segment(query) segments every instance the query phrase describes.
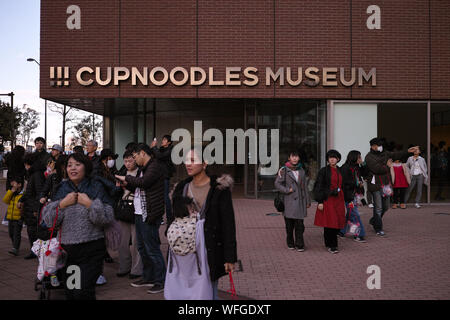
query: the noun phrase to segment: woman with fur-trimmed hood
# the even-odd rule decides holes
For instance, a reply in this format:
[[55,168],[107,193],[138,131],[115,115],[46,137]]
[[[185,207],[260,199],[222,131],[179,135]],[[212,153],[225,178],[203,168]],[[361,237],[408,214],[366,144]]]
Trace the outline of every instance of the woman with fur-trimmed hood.
[[166,299],[187,299],[204,300],[217,299],[217,286],[219,278],[234,270],[234,264],[237,260],[235,221],[231,192],[233,180],[229,175],[215,176],[207,176],[206,171],[207,163],[198,161],[198,157],[195,150],[191,150],[186,157],[192,163],[184,163],[189,177],[176,185],[172,196],[174,218],[168,221],[168,236],[172,231],[171,224],[177,219],[182,219],[197,214],[197,219],[195,243],[195,251],[186,255],[175,254],[173,248],[169,249],[168,267],[166,278],[164,295]]

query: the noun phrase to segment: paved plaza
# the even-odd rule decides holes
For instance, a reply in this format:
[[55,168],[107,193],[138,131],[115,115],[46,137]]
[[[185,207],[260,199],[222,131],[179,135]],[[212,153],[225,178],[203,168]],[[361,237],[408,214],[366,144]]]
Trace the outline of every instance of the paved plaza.
[[[450,267],[450,205],[426,205],[419,209],[412,208],[389,210],[384,219],[386,237],[382,238],[376,236],[368,223],[372,210],[366,207],[361,210],[362,219],[368,231],[367,243],[357,243],[351,239],[339,239],[340,253],[335,255],[328,253],[324,247],[322,229],[313,225],[315,205],[310,208],[305,223],[305,234],[306,252],[288,251],[285,241],[284,221],[281,215],[271,215],[274,211],[273,202],[265,200],[234,199],[237,229],[238,257],[242,261],[243,270],[234,274],[235,287],[240,299],[274,299],[278,300],[319,299],[450,299],[450,278],[448,274]],[[25,228],[19,257],[14,257],[7,253],[11,246],[6,226],[0,226],[0,299],[37,299],[37,293],[32,289],[37,267],[37,260],[28,261],[23,259],[29,248]],[[118,278],[114,275],[118,271],[117,254],[112,253],[115,263],[105,265],[104,271],[108,282],[97,289],[97,298],[101,300],[118,299],[137,299],[142,300],[163,299],[163,294],[149,295],[144,288],[131,288],[129,278]],[[378,266],[381,271],[381,289],[369,290],[366,283],[369,276],[366,269],[372,265]],[[219,281],[220,295],[222,299],[231,299],[226,292],[229,288],[228,276]],[[163,253],[167,251],[167,242],[163,234],[165,226],[160,229]],[[52,298],[57,299],[64,298],[61,290],[54,290]],[[0,197],[4,196],[4,182],[0,182]],[[7,207],[1,203],[0,208],[2,216]]]

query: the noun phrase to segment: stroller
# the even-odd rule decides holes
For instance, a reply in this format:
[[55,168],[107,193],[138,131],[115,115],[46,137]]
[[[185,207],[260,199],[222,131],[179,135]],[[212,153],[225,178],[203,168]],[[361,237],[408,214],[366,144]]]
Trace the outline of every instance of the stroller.
[[42,207],[38,222],[38,228],[37,232],[38,238],[33,244],[32,251],[38,258],[39,264],[34,289],[39,292],[38,299],[41,300],[50,300],[50,294],[51,290],[65,288],[59,280],[63,280],[63,269],[68,256],[60,244],[61,236],[61,232],[59,232],[59,238],[57,240],[55,226],[58,214],[58,210],[52,228],[49,228],[41,221]]

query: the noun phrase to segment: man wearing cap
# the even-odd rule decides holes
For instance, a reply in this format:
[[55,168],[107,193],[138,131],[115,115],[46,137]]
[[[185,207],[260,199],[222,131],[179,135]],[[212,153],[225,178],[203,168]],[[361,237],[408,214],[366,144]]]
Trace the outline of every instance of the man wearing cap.
[[52,147],[51,151],[51,155],[52,159],[56,162],[60,155],[64,153],[64,151],[62,147],[58,144],[54,144]]
[[373,138],[370,142],[371,149],[365,158],[365,161],[369,172],[367,177],[368,187],[368,191],[372,194],[374,208],[373,209],[373,216],[370,220],[370,223],[373,227],[377,235],[384,236],[382,218],[383,216],[390,206],[389,186],[393,191],[390,178],[390,168],[393,163],[393,159],[400,159],[408,156],[408,153],[414,153],[418,147],[410,147],[407,152],[402,151],[396,152],[389,152],[383,149],[383,140],[380,138]]

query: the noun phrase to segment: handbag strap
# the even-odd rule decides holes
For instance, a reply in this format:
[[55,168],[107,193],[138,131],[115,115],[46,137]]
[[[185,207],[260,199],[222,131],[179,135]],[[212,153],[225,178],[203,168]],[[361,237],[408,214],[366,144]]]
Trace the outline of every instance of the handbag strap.
[[229,272],[229,276],[230,288],[227,292],[228,293],[230,293],[231,297],[234,298],[236,297],[236,292],[233,279],[232,274],[233,273]]
[[[46,254],[47,255],[48,255],[52,252],[49,249],[51,241],[51,240],[53,237],[54,230],[56,225],[56,222],[58,217],[59,209],[57,205],[56,209],[56,213],[52,228],[51,229],[51,233],[47,249]],[[60,229],[59,236],[59,248],[61,248],[61,231]]]

